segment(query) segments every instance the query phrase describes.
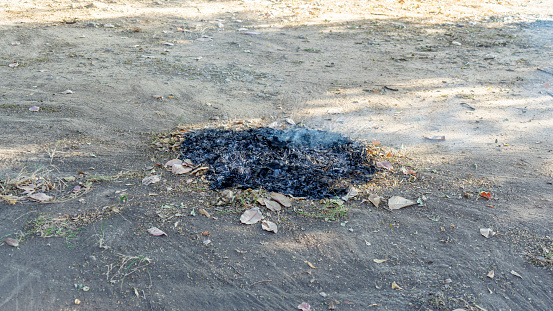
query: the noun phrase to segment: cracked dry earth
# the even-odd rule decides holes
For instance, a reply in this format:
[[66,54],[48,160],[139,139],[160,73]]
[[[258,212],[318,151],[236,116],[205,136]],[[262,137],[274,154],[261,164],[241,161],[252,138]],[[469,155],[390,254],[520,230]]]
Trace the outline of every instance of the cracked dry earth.
[[[519,0],[283,1],[0,1],[0,234],[13,240],[0,246],[0,310],[299,310],[442,310],[552,310],[552,201],[553,6],[549,1]],[[332,131],[366,143],[375,162],[390,162],[391,170],[380,168],[372,181],[359,187],[359,194],[349,201],[292,199],[292,206],[275,213],[255,202],[270,195],[264,190],[212,191],[202,175],[173,175],[162,166],[177,156],[181,133],[206,127],[247,128],[262,126],[292,127],[291,123],[311,129]],[[277,234],[239,222],[242,212],[254,206],[279,227]],[[386,200],[397,195],[420,203],[389,212]],[[159,182],[144,186],[142,179],[151,175],[162,176]],[[378,209],[369,201],[370,193],[384,198]],[[32,201],[33,192],[52,197],[48,202]],[[146,231],[155,226],[168,235],[154,236]],[[485,238],[479,230],[489,228],[496,234]]]

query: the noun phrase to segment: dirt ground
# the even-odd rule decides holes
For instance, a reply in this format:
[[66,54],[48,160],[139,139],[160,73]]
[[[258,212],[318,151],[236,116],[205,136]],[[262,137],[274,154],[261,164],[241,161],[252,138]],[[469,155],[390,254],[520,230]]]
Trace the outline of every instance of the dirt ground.
[[[191,1],[69,0],[0,1],[0,236],[17,240],[19,246],[0,245],[0,310],[297,310],[302,302],[317,310],[553,310],[553,139],[553,2],[530,0],[437,0],[311,1],[305,0]],[[372,182],[359,188],[359,195],[346,202],[293,199],[292,206],[275,214],[254,201],[268,195],[261,190],[234,191],[234,196],[213,191],[201,176],[173,175],[161,166],[178,155],[179,134],[204,127],[290,126],[290,119],[302,127],[338,132],[369,145],[375,161],[390,161],[393,170],[380,169]],[[240,222],[241,212],[256,205],[280,230],[275,234]],[[420,203],[390,212],[385,200],[398,195]],[[25,191],[52,196],[49,202],[32,201]],[[367,200],[371,193],[385,198],[378,209]],[[142,178],[160,174],[161,182],[143,186]],[[155,226],[168,236],[152,236],[146,231]],[[480,231],[490,227],[496,235],[485,238]],[[404,175],[402,168],[417,172]]]

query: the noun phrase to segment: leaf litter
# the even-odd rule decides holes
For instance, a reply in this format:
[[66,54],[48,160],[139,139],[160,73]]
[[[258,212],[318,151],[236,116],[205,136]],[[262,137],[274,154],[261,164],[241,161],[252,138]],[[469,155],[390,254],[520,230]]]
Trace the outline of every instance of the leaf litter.
[[151,235],[157,236],[161,236],[163,235],[168,236],[165,232],[156,227],[152,227],[147,230]]
[[417,202],[398,196],[392,196],[392,197],[388,199],[388,205],[389,209],[394,210],[401,209],[401,208],[417,204]]
[[263,219],[263,216],[258,207],[257,207],[252,208],[247,210],[241,215],[240,220],[243,224],[251,225],[256,223]]
[[277,225],[273,222],[265,220],[263,220],[262,223],[262,228],[263,230],[275,233],[279,232],[278,231]]

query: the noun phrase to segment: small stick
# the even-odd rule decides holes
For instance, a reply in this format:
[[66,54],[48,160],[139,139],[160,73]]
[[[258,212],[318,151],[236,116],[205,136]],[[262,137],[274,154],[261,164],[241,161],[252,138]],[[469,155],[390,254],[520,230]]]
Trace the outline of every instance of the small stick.
[[537,70],[548,74],[553,75],[553,73],[549,71],[539,68],[537,68]]

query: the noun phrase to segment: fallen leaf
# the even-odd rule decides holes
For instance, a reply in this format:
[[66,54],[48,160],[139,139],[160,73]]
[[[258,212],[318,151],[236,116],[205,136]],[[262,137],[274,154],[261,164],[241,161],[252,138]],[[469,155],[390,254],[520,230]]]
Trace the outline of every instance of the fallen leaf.
[[262,229],[266,231],[277,233],[278,231],[277,225],[274,223],[273,222],[264,220],[263,222],[262,220]]
[[9,238],[5,238],[4,241],[7,245],[14,247],[18,247],[19,245],[19,241],[17,239]]
[[36,185],[32,184],[31,185],[25,186],[17,186],[17,188],[25,191],[21,194],[29,194],[34,192],[36,187]]
[[198,210],[199,214],[203,215],[208,218],[210,218],[210,215],[205,209],[201,208]]
[[263,217],[261,212],[260,212],[258,207],[255,207],[245,211],[240,217],[240,221],[245,224],[254,224],[260,221]]
[[191,172],[193,169],[189,167],[185,167],[179,164],[173,164],[171,167],[171,172],[176,175],[179,175]]
[[53,197],[45,194],[46,193],[35,193],[33,194],[28,195],[28,196],[29,199],[40,202],[45,202],[49,201],[53,199]]
[[438,136],[426,137],[425,135],[424,139],[432,141],[443,141],[445,140],[445,136]]
[[387,261],[387,259],[373,259],[373,263],[374,262],[379,264]]
[[36,106],[31,106],[29,109],[29,111],[34,112],[38,112],[40,109],[40,107]]
[[313,269],[317,269],[313,264],[308,261],[305,261],[305,262],[309,267]]
[[173,159],[169,161],[164,165],[165,168],[170,169],[174,164],[183,165],[183,161],[179,159]]
[[520,274],[513,270],[512,270],[509,272],[513,275],[522,279],[522,276]]
[[305,311],[312,311],[312,310],[309,304],[304,302],[297,306],[299,307],[296,307],[300,310]]
[[492,228],[481,228],[480,231],[481,235],[487,238],[491,237],[495,235],[495,233]]
[[205,236],[209,236],[210,234],[210,232],[209,231],[206,231],[202,232],[202,235]]
[[269,210],[274,211],[280,211],[281,209],[281,205],[277,202],[269,199],[265,199],[264,201],[263,199],[264,204]]
[[480,194],[480,196],[486,199],[491,200],[493,196],[492,195],[490,192],[481,191]]
[[77,193],[81,190],[81,186],[78,185],[74,187],[72,191],[72,193],[76,194]]
[[346,195],[341,198],[346,201],[347,201],[352,198],[353,198],[359,194],[358,190],[355,187],[351,186],[350,186]]
[[147,185],[159,182],[161,179],[162,178],[158,175],[153,175],[146,177],[142,180],[142,184],[145,185]]
[[393,281],[391,286],[393,290],[394,289],[397,290],[401,290],[404,288],[402,288],[394,281]]
[[12,68],[19,66],[19,63],[15,62],[11,63],[8,65],[11,69]]
[[389,170],[393,169],[393,167],[391,163],[389,162],[384,161],[380,162],[376,162],[376,167],[381,168],[387,169]]
[[286,207],[290,207],[292,206],[291,201],[289,198],[282,194],[274,192],[271,192],[270,194],[272,199],[278,202],[284,206]]
[[495,275],[495,274],[494,270],[491,270],[487,275],[487,277],[493,279]]
[[368,199],[374,206],[378,208],[382,198],[379,196],[375,194],[370,194]]
[[160,236],[164,235],[167,236],[167,234],[161,230],[156,227],[152,227],[147,230],[148,232],[149,233],[155,236]]
[[388,201],[388,206],[391,210],[395,210],[399,209],[416,204],[416,202],[409,200],[399,196],[392,196]]

